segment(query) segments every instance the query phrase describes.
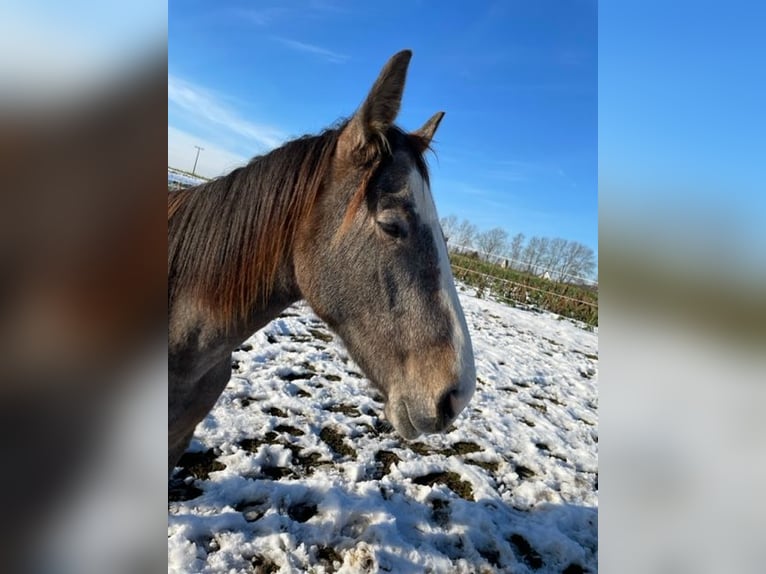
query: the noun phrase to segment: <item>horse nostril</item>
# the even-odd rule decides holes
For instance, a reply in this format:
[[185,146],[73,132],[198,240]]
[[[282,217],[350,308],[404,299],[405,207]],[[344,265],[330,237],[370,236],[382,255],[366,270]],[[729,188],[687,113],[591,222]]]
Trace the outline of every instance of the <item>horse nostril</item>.
[[450,421],[455,418],[458,413],[459,401],[459,391],[456,389],[452,389],[444,394],[439,404],[439,410],[442,416],[445,421]]

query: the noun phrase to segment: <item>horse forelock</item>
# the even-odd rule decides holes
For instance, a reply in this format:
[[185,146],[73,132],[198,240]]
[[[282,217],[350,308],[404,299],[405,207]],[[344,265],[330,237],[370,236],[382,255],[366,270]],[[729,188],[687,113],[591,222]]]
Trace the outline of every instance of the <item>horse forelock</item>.
[[364,169],[360,182],[346,209],[342,223],[336,237],[342,237],[350,227],[364,200],[370,183],[380,168],[384,158],[392,156],[397,149],[404,148],[411,157],[417,170],[427,185],[430,185],[429,171],[425,158],[425,151],[431,150],[429,143],[418,135],[407,133],[396,126],[391,126],[386,133],[379,133],[366,150],[360,152],[359,160]]
[[332,128],[317,136],[306,136],[290,142],[264,156],[256,157],[246,165],[202,185],[170,194],[168,201],[169,244],[168,248],[169,302],[182,293],[189,295],[206,311],[212,313],[227,330],[253,310],[254,305],[265,305],[274,290],[279,266],[292,249],[299,225],[308,218],[322,186],[329,174],[340,130]]

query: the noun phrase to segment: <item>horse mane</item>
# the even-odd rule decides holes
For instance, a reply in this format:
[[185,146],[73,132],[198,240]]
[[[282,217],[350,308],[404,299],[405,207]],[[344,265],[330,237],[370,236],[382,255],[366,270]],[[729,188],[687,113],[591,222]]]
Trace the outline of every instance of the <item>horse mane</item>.
[[[238,318],[245,317],[255,304],[265,304],[273,290],[279,264],[291,251],[299,223],[307,218],[330,171],[339,136],[347,123],[343,122],[337,127],[328,129],[318,135],[302,137],[291,141],[265,155],[255,157],[246,165],[201,185],[168,193],[168,291],[169,303],[186,291],[205,309],[214,314],[224,328],[229,329]],[[423,153],[429,146],[418,137],[392,126],[370,153],[360,185],[349,204],[346,219],[360,207],[369,182],[394,142],[407,146],[424,178],[428,181],[428,172]]]
[[245,317],[255,303],[265,303],[273,290],[279,264],[291,249],[299,223],[308,216],[330,168],[341,128],[330,128],[318,135],[302,137],[289,142],[265,155],[253,158],[247,165],[199,186],[168,193],[168,258],[169,302],[182,293],[189,291],[202,306],[215,314],[224,326],[230,327],[238,317]]

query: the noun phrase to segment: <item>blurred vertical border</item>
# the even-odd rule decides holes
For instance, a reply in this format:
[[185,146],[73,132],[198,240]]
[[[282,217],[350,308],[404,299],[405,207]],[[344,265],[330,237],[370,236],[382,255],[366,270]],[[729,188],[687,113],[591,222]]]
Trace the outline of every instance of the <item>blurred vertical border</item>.
[[600,566],[604,572],[640,573],[762,572],[766,561],[766,491],[766,236],[766,77],[762,61],[766,50],[766,9],[759,3],[656,2],[599,3],[599,140],[600,414]]
[[167,5],[163,2],[64,1],[12,1],[0,5],[0,410],[0,509],[0,569],[4,572],[127,572],[162,571],[166,562],[166,328],[166,221],[164,217],[166,165]]

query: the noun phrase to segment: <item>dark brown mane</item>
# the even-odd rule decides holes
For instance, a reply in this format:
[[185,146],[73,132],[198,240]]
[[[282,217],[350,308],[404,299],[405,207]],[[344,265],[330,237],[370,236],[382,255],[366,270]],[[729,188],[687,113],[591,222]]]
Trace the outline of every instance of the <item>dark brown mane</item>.
[[169,301],[186,291],[216,315],[226,329],[236,320],[245,316],[254,304],[266,301],[273,289],[278,264],[291,250],[299,221],[307,217],[329,171],[341,128],[327,130],[319,135],[296,139],[265,155],[254,158],[247,165],[202,185],[168,194],[168,249]]

